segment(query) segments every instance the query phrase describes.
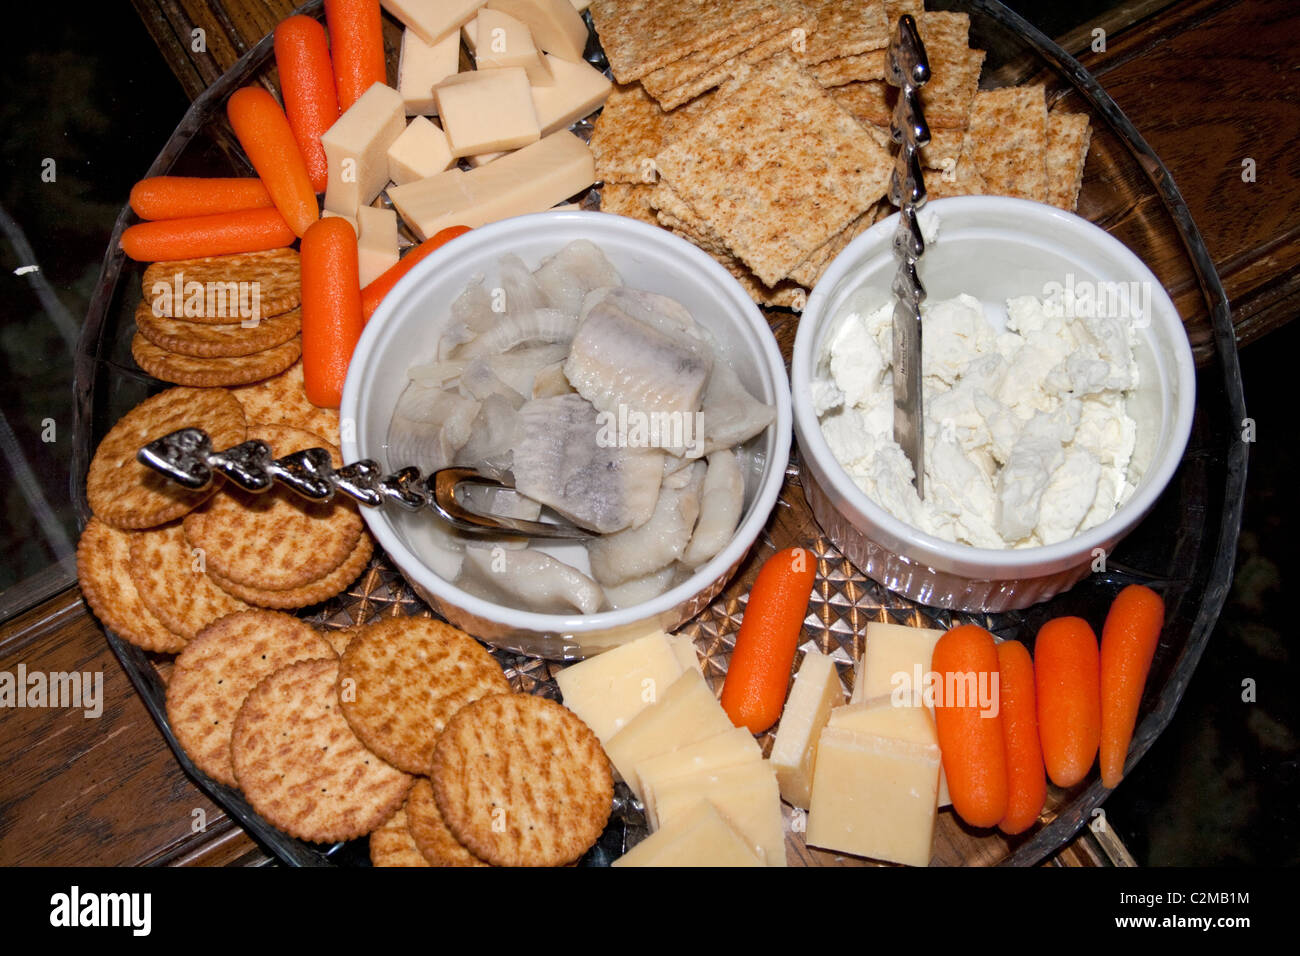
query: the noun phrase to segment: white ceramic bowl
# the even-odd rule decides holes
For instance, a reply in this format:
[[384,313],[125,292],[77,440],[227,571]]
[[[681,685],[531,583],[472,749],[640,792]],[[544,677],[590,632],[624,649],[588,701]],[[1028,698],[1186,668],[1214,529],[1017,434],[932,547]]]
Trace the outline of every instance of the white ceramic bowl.
[[554,212],[517,217],[475,229],[432,254],[398,283],[369,321],[352,358],[342,398],[342,450],[346,461],[372,457],[391,469],[408,463],[387,461],[385,443],[391,417],[411,365],[428,361],[449,318],[449,305],[477,273],[495,277],[499,256],[514,252],[531,268],[572,240],[589,239],[602,249],[629,287],[665,294],[683,303],[702,326],[708,328],[750,392],[776,409],[776,422],[744,447],[752,452],[746,475],[746,505],[732,543],[683,583],[641,605],[589,615],[541,614],[495,604],[461,590],[435,572],[429,553],[419,542],[422,516],[405,514],[392,507],[362,509],[371,532],[413,588],[451,622],[483,640],[530,655],[558,659],[580,658],[639,635],[655,625],[671,630],[700,611],[720,592],[758,535],[773,508],[785,476],[791,432],[791,407],[785,365],[765,319],[736,281],[710,257],[675,235],[629,218],[600,213]]
[[1150,315],[1138,334],[1139,386],[1128,401],[1128,412],[1138,424],[1133,466],[1141,472],[1135,491],[1110,519],[1062,543],[1031,548],[999,550],[958,545],[925,533],[893,516],[869,498],[832,455],[811,400],[811,382],[816,362],[834,322],[849,297],[864,289],[885,302],[896,267],[891,245],[898,215],[880,222],[855,240],[835,259],[809,297],[796,337],[791,368],[795,426],[802,462],[802,482],[813,513],[830,539],[867,576],[921,604],[963,610],[997,612],[1045,601],[1076,583],[1144,517],[1171,479],[1184,453],[1192,424],[1195,385],[1192,353],[1177,310],[1152,272],[1122,243],[1082,218],[1047,205],[1016,199],[977,196],[937,200],[927,207],[939,220],[938,238],[928,244],[918,268],[929,301],[941,301],[966,292],[1004,313],[1007,298],[1030,294],[1042,297],[1046,283],[1085,282],[1145,283],[1150,292]]

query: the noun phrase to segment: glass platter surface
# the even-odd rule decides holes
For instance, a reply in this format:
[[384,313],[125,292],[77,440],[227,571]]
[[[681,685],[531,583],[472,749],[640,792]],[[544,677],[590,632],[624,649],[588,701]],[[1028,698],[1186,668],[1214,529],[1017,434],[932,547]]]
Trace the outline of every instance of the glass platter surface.
[[[980,86],[985,88],[1031,81],[1046,83],[1049,105],[1090,114],[1094,131],[1077,212],[1126,243],[1159,277],[1186,322],[1195,318],[1211,332],[1193,341],[1199,367],[1196,418],[1182,465],[1152,512],[1110,555],[1105,568],[1044,605],[997,615],[971,615],[919,606],[891,593],[856,570],[821,533],[803,496],[797,449],[793,449],[785,485],[767,527],[729,585],[701,614],[678,630],[695,641],[708,681],[719,690],[751,583],[764,559],[780,548],[799,545],[813,549],[820,565],[800,648],[815,647],[836,659],[845,688],[852,687],[853,663],[862,653],[862,632],[870,620],[939,628],[970,621],[1031,646],[1038,627],[1055,615],[1082,615],[1098,632],[1112,596],[1131,581],[1150,584],[1166,599],[1167,619],[1147,685],[1128,762],[1130,770],[1169,723],[1200,657],[1230,586],[1244,493],[1247,447],[1242,435],[1245,407],[1228,303],[1207,251],[1167,170],[1105,92],[1079,63],[997,0],[939,2],[929,8],[967,11],[971,17],[970,45],[988,51]],[[136,220],[125,205],[116,223],[76,354],[73,495],[82,525],[91,517],[85,494],[85,474],[98,441],[127,410],[166,386],[136,368],[129,349],[144,265],[125,258],[117,244],[122,230]],[[1037,865],[1093,820],[1108,793],[1094,773],[1070,791],[1051,787],[1039,823],[1017,838],[967,827],[950,811],[941,811],[935,833],[934,865]],[[194,102],[145,175],[253,175],[224,115],[226,99],[238,87],[257,82],[277,92],[272,42],[268,34]],[[259,817],[238,791],[212,781],[194,767],[169,730],[165,713],[167,658],[145,652],[108,631],[109,642],[186,772],[277,859],[292,866],[369,865],[366,840],[320,847],[286,836]],[[381,552],[346,593],[300,613],[321,628],[349,627],[386,614],[431,614]],[[605,866],[648,832],[639,808],[620,784],[609,826],[581,864]],[[557,698],[556,663],[494,650],[515,690]],[[804,846],[800,813],[783,804],[789,861],[795,865],[875,865]],[[769,310],[768,321],[788,363],[799,316],[789,311]],[[391,74],[401,31],[385,20],[385,38]],[[593,34],[586,57],[602,69],[606,64]],[[321,17],[322,3],[316,0],[297,11]],[[595,190],[581,199],[594,208]],[[759,739],[768,751],[773,732]]]

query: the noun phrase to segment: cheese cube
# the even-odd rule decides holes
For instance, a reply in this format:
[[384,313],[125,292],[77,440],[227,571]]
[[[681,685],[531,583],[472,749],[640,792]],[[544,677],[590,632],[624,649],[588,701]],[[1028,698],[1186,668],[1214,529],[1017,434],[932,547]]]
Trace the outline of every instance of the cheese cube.
[[[521,66],[525,71],[532,86],[551,86],[555,81],[550,67],[534,44],[532,36],[527,26],[515,18],[499,10],[484,9],[476,16],[476,35],[475,60],[478,70]],[[481,45],[476,41],[480,35],[483,40]]]
[[745,840],[710,801],[702,800],[669,827],[661,828],[612,863],[617,867],[713,867],[762,866],[763,862]]
[[604,744],[642,711],[648,707],[680,677],[683,671],[665,636],[659,631],[563,669],[556,677],[565,705],[589,726]]
[[[692,668],[702,673],[702,664],[697,650],[694,643],[690,638],[680,635],[668,635],[667,638],[674,651],[684,671]],[[580,205],[575,203],[554,207],[558,209],[568,208],[579,209]]]
[[940,759],[938,747],[933,744],[933,723],[925,708],[894,708],[885,698],[868,705],[851,705],[838,711],[853,711],[837,726],[835,713],[820,737],[805,839],[809,845],[874,859],[917,866],[927,866],[932,855]]
[[471,54],[475,54],[477,45],[477,15],[461,27],[461,34],[467,48]]
[[428,44],[434,44],[457,30],[474,16],[485,0],[381,0],[382,6],[405,26],[416,33]]
[[324,205],[326,209],[354,218],[359,208],[372,202],[389,181],[387,150],[407,126],[405,108],[400,93],[383,84],[375,83],[320,137],[327,157],[328,179]]
[[656,791],[656,808],[661,826],[668,827],[692,810],[701,799],[711,801],[734,828],[744,837],[767,866],[786,866],[784,831],[779,791],[774,771],[769,762],[761,760],[670,781]]
[[836,667],[831,658],[815,651],[807,651],[797,674],[780,721],[769,759],[776,771],[782,798],[795,807],[807,809],[810,798],[818,738],[833,708],[844,704],[844,692]]
[[[570,0],[488,0],[487,8],[502,11],[525,23],[529,28],[536,44],[540,49],[571,61],[582,61],[588,36],[587,28],[581,16],[573,7]],[[480,36],[478,42],[483,43],[484,37]]]
[[445,135],[437,126],[423,116],[415,116],[406,129],[387,150],[389,180],[400,185],[420,180],[444,171],[454,164]]
[[588,115],[604,103],[612,88],[611,82],[599,71],[585,62],[571,62],[547,53],[545,58],[551,69],[554,82],[549,86],[533,86],[531,92],[532,101],[543,136],[560,129],[567,128],[576,121]]
[[594,161],[589,146],[570,132],[562,130],[477,169],[467,172],[454,168],[426,179],[390,189],[388,195],[408,225],[424,240],[446,227],[459,224],[475,227],[517,215],[546,210],[585,189],[595,181]]
[[360,284],[363,288],[397,262],[399,258],[398,232],[396,211],[389,209],[364,206],[358,209],[357,221],[359,230],[358,243],[358,265]]
[[643,795],[643,801],[651,827],[655,830],[660,825],[657,812],[656,793],[670,782],[686,777],[762,760],[762,751],[754,737],[744,728],[732,728],[731,730],[668,753],[645,759],[636,768]]
[[437,110],[433,87],[458,71],[459,51],[459,35],[454,32],[431,46],[416,33],[409,29],[403,32],[400,50],[397,91],[402,95],[407,115],[435,115]]
[[490,152],[467,157],[467,160],[471,166],[477,168],[508,154],[507,150]]
[[614,767],[639,799],[642,795],[637,769],[643,761],[725,732],[734,728],[701,674],[692,670],[684,673],[662,693],[657,702],[641,711],[605,743],[605,749]]
[[526,73],[518,66],[460,74],[446,79],[434,91],[442,124],[454,156],[458,157],[525,146],[540,139],[540,129]]

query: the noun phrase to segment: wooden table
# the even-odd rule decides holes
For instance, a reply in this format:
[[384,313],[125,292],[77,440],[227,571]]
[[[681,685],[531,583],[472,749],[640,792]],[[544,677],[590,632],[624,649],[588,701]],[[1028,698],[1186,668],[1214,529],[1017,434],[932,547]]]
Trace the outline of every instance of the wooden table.
[[[1228,292],[1240,343],[1248,342],[1290,319],[1300,302],[1300,195],[1300,161],[1289,140],[1300,124],[1300,88],[1294,51],[1300,43],[1300,23],[1289,0],[1133,0],[1105,17],[1060,39],[1100,80],[1169,167],[1204,237]],[[104,716],[90,721],[77,711],[56,708],[7,711],[0,730],[0,864],[75,864],[258,865],[270,857],[187,778],[173,757],[74,587],[0,627],[0,671],[30,670],[103,672]],[[195,96],[294,7],[290,0],[132,0],[187,94]],[[1113,833],[1085,833],[1050,861],[1056,865],[1095,866],[1125,861],[1126,853]],[[192,52],[194,29],[204,30],[206,53]],[[1106,31],[1105,52],[1092,51],[1095,27]],[[1243,180],[1243,160],[1254,159],[1254,182]]]

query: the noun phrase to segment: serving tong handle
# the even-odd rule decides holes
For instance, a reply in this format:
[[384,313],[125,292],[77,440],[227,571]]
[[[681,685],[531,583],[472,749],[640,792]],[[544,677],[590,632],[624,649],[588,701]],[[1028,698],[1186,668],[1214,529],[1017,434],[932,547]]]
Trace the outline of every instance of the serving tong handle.
[[207,490],[219,474],[247,492],[264,493],[279,483],[307,500],[330,501],[340,492],[366,506],[380,507],[390,503],[413,513],[429,507],[457,529],[479,534],[516,535],[541,538],[578,539],[592,537],[592,532],[567,522],[553,523],[485,513],[471,509],[458,497],[457,490],[466,484],[512,489],[512,485],[465,467],[443,468],[425,478],[417,467],[406,467],[388,475],[374,460],[364,459],[334,469],[329,450],[311,447],[275,459],[268,444],[255,438],[220,452],[214,449],[209,435],[199,428],[184,428],[150,442],[138,451],[136,460],[189,490]]
[[891,133],[899,148],[890,183],[890,200],[901,209],[892,249],[899,265],[891,288],[895,296],[892,327],[894,407],[894,437],[912,464],[917,495],[924,499],[924,436],[921,385],[922,328],[920,308],[926,294],[916,269],[925,246],[917,215],[927,198],[919,151],[931,141],[920,98],[920,88],[930,77],[928,59],[913,16],[902,15],[888,48],[886,81],[900,90],[892,116]]

